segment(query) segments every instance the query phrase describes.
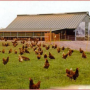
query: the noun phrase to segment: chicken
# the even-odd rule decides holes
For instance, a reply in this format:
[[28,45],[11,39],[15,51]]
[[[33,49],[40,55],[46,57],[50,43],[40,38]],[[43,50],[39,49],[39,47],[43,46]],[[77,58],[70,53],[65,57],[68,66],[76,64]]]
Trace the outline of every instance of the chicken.
[[67,77],[69,77],[71,79],[77,80],[76,79],[79,75],[79,71],[77,67],[75,71],[74,71],[67,69],[66,68],[66,73]]
[[49,64],[48,59],[44,59],[46,60],[45,63],[44,68],[48,69],[49,68]]
[[66,48],[63,46],[62,49],[63,50]]
[[58,48],[57,47],[57,44],[55,44],[54,49]]
[[47,54],[44,54],[44,58],[47,58]]
[[87,58],[85,53],[84,52],[83,50],[82,57],[83,58]]
[[23,60],[24,59],[20,56],[22,55],[19,55],[19,62],[22,62]]
[[80,53],[83,53],[83,50],[81,48],[79,49]]
[[30,77],[29,79],[30,83],[29,84],[29,89],[39,89],[40,87],[41,80],[40,82],[39,80],[37,84],[34,84],[32,79]]
[[48,46],[50,45],[46,46],[46,50],[49,50],[50,46]]
[[66,54],[65,55],[63,51],[63,55],[62,58],[66,59],[68,55],[68,53]]
[[29,57],[21,56],[23,59],[23,60],[27,61],[31,59],[27,58]]
[[9,59],[9,57],[5,58],[7,59],[3,58],[3,64],[6,65],[8,63]]
[[43,53],[43,50],[39,51],[40,55],[44,54]]
[[57,52],[59,53],[60,52],[60,48],[57,48]]
[[35,54],[38,54],[39,53],[36,49],[35,52]]
[[40,52],[37,56],[37,59],[40,59],[41,57]]
[[30,54],[30,52],[26,49],[25,48],[25,52]]
[[17,50],[14,50],[14,53],[17,54]]
[[51,59],[55,59],[55,58],[49,51],[49,58]]
[[2,53],[5,53],[5,49],[4,50],[3,48]]
[[9,54],[12,53],[12,49],[10,49],[9,52]]
[[69,49],[68,54],[70,57],[72,55],[73,51],[74,50]]

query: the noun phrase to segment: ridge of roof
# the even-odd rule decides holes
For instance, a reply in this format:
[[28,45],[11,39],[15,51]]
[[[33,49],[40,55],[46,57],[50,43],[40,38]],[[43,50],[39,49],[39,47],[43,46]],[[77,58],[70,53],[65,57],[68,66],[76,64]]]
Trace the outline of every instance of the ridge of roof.
[[57,15],[70,14],[85,14],[89,15],[89,12],[87,11],[85,12],[74,12],[62,13],[50,13],[46,14],[48,13],[44,14],[19,14],[16,16],[32,16],[45,15]]

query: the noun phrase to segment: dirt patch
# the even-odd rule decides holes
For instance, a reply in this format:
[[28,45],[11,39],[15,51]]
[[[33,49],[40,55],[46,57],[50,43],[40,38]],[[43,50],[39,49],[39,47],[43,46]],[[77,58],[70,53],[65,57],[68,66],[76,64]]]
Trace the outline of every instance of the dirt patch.
[[[56,43],[58,46],[63,47],[63,46],[67,48],[67,47],[75,50],[79,50],[81,48],[85,51],[90,51],[90,41],[58,41],[56,42],[51,42],[51,44]],[[50,43],[49,41],[48,43]]]

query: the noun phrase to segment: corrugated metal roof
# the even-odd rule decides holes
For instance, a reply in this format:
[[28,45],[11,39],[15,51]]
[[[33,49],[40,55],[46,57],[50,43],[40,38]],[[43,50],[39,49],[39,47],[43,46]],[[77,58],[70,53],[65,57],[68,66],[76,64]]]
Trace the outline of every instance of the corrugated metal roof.
[[51,27],[52,30],[58,29],[71,28],[76,28],[79,24],[85,17],[88,13],[86,12],[84,13],[72,13],[58,14],[53,14],[39,15],[17,15],[17,18],[4,30],[33,30],[31,31],[35,30],[39,30],[39,29],[43,31],[43,30],[48,29],[49,31]]

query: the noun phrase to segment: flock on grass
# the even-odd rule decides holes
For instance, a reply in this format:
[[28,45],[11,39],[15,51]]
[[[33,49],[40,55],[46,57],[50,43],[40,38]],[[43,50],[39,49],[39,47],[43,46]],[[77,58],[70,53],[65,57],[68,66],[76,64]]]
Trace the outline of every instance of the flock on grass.
[[[21,62],[31,60],[27,57],[22,55],[25,53],[30,53],[28,49],[29,47],[33,48],[33,50],[37,56],[37,59],[40,59],[42,54],[43,56],[45,59],[45,63],[43,68],[44,68],[48,69],[50,65],[48,60],[47,57],[49,57],[51,59],[55,59],[54,54],[53,56],[51,52],[49,52],[49,55],[45,54],[43,55],[43,51],[41,47],[41,46],[45,48],[47,50],[51,49],[50,48],[50,47],[49,43],[47,46],[45,43],[42,44],[37,41],[39,40],[30,41],[30,43],[27,42],[29,41],[21,40],[22,47],[20,48],[19,49],[19,53],[20,53],[18,57],[19,62]],[[79,70],[77,67],[75,71],[74,71],[71,69],[66,69],[66,76],[70,78],[72,81],[72,79],[76,80],[76,79],[79,75]],[[40,87],[41,80],[40,82],[39,80],[39,82],[35,84],[33,83],[33,79],[29,78],[30,83],[29,84],[29,89],[39,89]],[[69,56],[71,56],[74,51],[75,50],[73,50],[69,48],[69,51],[65,54],[63,51],[62,58],[65,59]],[[57,46],[57,44],[56,44],[52,45],[53,50],[54,49],[57,49],[57,51],[59,54],[62,49],[64,52],[65,47],[60,48],[60,47]],[[84,51],[80,48],[80,53],[82,53],[82,58],[87,58],[87,57]],[[3,64],[6,65],[9,61],[9,57],[5,58],[7,59],[3,58],[2,61],[3,59]],[[12,43],[15,48],[18,44],[18,40],[16,38]],[[2,42],[2,46],[8,47],[9,45],[10,47],[10,43],[6,42]],[[9,54],[12,53],[12,49],[11,48],[8,52]],[[5,49],[4,48],[1,52],[4,54],[5,53]],[[17,50],[14,50],[14,53],[17,54]]]

